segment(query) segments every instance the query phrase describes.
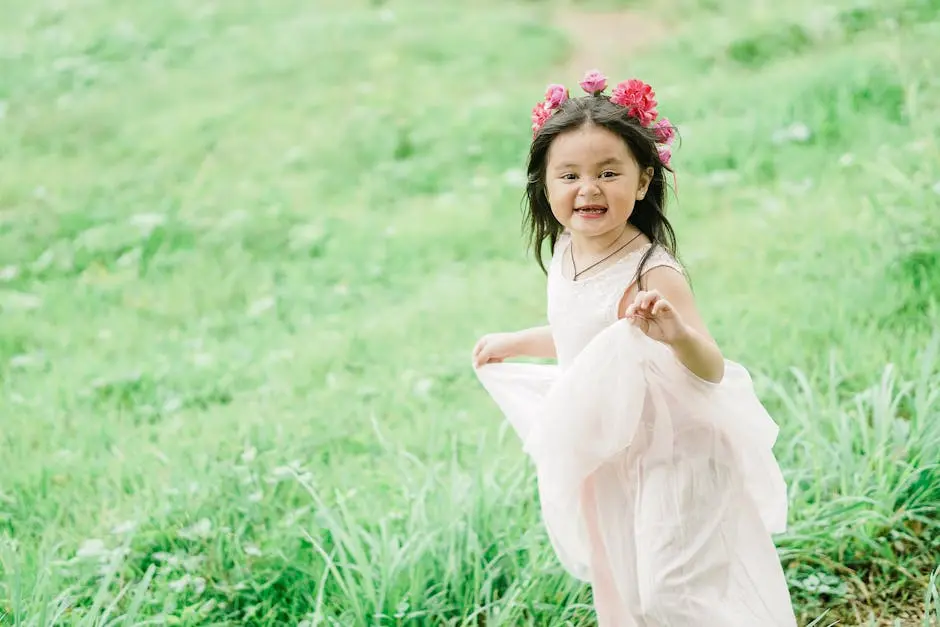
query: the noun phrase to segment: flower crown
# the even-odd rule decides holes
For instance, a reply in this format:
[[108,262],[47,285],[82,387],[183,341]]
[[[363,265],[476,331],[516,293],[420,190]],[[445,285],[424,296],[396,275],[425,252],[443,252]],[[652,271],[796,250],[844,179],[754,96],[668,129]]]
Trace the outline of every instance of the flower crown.
[[[658,114],[654,91],[651,86],[638,79],[630,79],[617,84],[609,98],[611,102],[627,109],[629,115],[637,119],[643,127],[652,128],[656,134],[660,159],[668,167],[672,154],[670,147],[675,137],[675,129],[667,118],[662,118],[657,122]],[[561,84],[552,84],[547,87],[544,99],[532,108],[532,122],[533,138],[537,135],[546,122],[569,98],[569,90]],[[589,70],[578,84],[587,93],[594,96],[602,95],[608,84],[607,77],[598,70]]]

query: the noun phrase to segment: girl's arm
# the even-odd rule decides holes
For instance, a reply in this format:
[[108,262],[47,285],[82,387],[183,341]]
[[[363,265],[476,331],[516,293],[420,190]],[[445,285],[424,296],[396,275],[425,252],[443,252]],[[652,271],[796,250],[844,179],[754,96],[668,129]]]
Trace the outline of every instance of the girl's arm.
[[546,325],[530,328],[515,332],[517,351],[519,356],[523,356],[536,358],[553,359],[557,358],[555,346],[550,326]]
[[679,360],[692,372],[700,378],[713,383],[719,383],[724,377],[724,358],[716,343],[712,339],[693,328],[689,327],[684,335],[673,341],[670,345]]
[[556,358],[556,352],[550,326],[540,326],[513,332],[494,333],[485,335],[479,339],[474,347],[472,355],[474,367],[480,367],[489,363],[497,363],[516,357],[527,357],[551,359]]
[[[723,379],[725,362],[719,347],[710,334],[697,308],[691,289],[683,275],[668,267],[659,266],[644,274],[646,291],[642,297],[653,311],[646,314],[650,321],[648,335],[670,346],[679,361],[698,377],[710,382],[717,383]],[[621,318],[629,311],[628,304],[637,299],[636,285],[629,289],[621,303]],[[666,301],[657,306],[657,301]]]

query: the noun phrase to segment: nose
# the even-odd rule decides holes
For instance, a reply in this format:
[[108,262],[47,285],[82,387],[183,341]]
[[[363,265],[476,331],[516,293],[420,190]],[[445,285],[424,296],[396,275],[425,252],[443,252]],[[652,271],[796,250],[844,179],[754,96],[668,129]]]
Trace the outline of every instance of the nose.
[[579,188],[578,195],[581,197],[590,197],[598,195],[600,192],[598,185],[595,179],[584,178]]

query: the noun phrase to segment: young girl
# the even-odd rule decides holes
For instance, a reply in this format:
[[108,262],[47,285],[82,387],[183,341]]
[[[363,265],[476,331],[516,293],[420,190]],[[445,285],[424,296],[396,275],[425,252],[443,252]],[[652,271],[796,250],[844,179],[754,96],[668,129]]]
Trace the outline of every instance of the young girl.
[[[637,79],[622,82],[608,95],[606,77],[593,70],[579,83],[588,95],[572,99],[565,87],[553,84],[533,111],[533,136],[528,167],[527,215],[537,259],[547,276],[548,326],[483,336],[472,351],[476,375],[513,425],[537,470],[542,517],[558,558],[572,575],[591,584],[600,627],[792,627],[796,624],[784,575],[770,535],[786,529],[787,490],[772,451],[778,428],[758,400],[746,370],[724,358],[701,319],[675,252],[674,233],[664,214],[673,127],[658,116],[653,89]],[[557,364],[505,363],[511,357],[557,358]],[[540,252],[546,239],[554,250],[548,269]]]

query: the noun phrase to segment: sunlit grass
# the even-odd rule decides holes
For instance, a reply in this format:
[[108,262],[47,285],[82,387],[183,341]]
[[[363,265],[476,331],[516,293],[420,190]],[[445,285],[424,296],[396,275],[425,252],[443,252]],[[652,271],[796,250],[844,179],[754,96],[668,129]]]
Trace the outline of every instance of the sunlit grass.
[[[542,323],[545,280],[524,253],[519,210],[529,110],[549,79],[574,84],[578,77],[553,75],[567,47],[542,3],[439,8],[423,3],[296,2],[153,5],[42,0],[5,6],[0,45],[0,625],[233,624],[282,625],[589,625],[591,595],[560,569],[540,527],[533,471],[469,368],[469,351],[478,333]],[[701,308],[728,356],[748,366],[782,430],[776,451],[791,489],[791,527],[777,541],[802,624],[929,625],[940,622],[940,364],[937,353],[940,199],[938,9],[928,0],[829,7],[682,0],[672,35],[654,50],[610,61],[610,75],[639,73],[658,88],[663,113],[679,124],[678,201],[671,209]]]

